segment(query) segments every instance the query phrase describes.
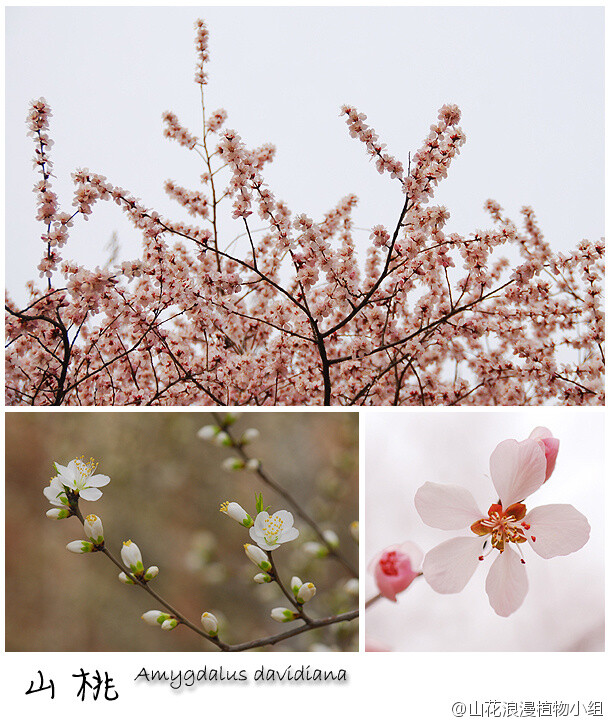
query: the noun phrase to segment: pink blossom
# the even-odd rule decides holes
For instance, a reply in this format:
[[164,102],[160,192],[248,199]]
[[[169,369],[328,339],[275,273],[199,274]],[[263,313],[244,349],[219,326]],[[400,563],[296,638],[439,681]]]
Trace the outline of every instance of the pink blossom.
[[394,545],[383,550],[375,559],[371,565],[379,592],[385,597],[395,602],[397,594],[407,589],[416,577],[420,575],[423,555],[418,546],[410,542],[399,545]]
[[530,438],[524,441],[506,440],[497,446],[490,458],[491,477],[499,501],[491,505],[486,515],[480,511],[471,493],[463,487],[443,485],[427,482],[415,494],[415,507],[426,525],[445,530],[470,529],[476,536],[462,536],[445,541],[428,552],[423,563],[423,575],[434,590],[440,593],[458,593],[465,587],[479,563],[495,550],[497,554],[486,578],[486,591],[491,605],[498,615],[507,617],[521,606],[528,590],[528,582],[521,545],[529,543],[535,553],[545,559],[567,555],[581,549],[588,541],[590,529],[587,519],[570,504],[543,505],[528,511],[523,501],[544,483],[548,465],[547,458],[538,438]]

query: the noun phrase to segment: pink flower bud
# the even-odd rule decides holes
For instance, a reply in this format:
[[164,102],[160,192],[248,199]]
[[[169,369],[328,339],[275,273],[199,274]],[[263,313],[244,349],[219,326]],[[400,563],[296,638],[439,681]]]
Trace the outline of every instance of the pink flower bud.
[[543,445],[547,464],[545,476],[545,481],[549,479],[554,470],[558,453],[560,441],[552,436],[551,430],[543,427],[536,427],[529,437],[531,439],[538,440]]
[[396,595],[406,589],[419,574],[423,555],[419,547],[410,542],[389,547],[380,553],[373,563],[375,580],[380,593],[392,601],[396,601]]

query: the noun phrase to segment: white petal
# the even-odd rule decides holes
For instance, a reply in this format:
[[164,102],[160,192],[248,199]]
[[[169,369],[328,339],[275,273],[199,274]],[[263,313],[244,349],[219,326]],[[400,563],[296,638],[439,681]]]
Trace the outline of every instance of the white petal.
[[576,551],[583,547],[589,539],[590,527],[587,518],[571,505],[565,504],[551,504],[535,508],[526,515],[524,522],[530,525],[530,529],[525,533],[532,547],[537,554],[546,559],[567,555]]
[[468,527],[484,516],[477,506],[470,491],[462,487],[453,485],[444,485],[427,482],[416,491],[415,500],[415,506],[424,523],[432,527],[447,530],[455,530]]
[[521,442],[514,440],[505,440],[498,445],[490,457],[490,470],[493,483],[504,509],[511,505],[524,499],[533,493],[544,483],[546,474],[546,457],[543,449],[537,440],[529,439]]
[[280,510],[275,513],[273,517],[278,517],[282,522],[282,527],[288,529],[292,527],[294,522],[293,515],[289,512],[285,510]]
[[278,543],[285,543],[291,541],[295,539],[299,536],[299,532],[297,528],[292,527],[282,532],[278,539]]
[[96,501],[102,496],[102,492],[95,488],[85,488],[87,489],[80,490],[79,494],[82,499],[89,501]]
[[485,587],[491,606],[498,615],[507,617],[520,607],[528,591],[528,581],[525,566],[521,561],[521,557],[511,548],[507,546],[502,553],[499,553],[492,565],[488,574]]
[[102,487],[106,485],[110,482],[110,477],[106,475],[100,474],[96,474],[87,478],[87,487],[93,487],[97,488]]
[[256,517],[254,522],[254,526],[250,530],[252,536],[252,529],[260,536],[263,536],[264,530],[264,524],[269,517],[268,512],[264,511],[258,513]]
[[424,560],[422,570],[426,580],[434,590],[440,593],[456,593],[462,590],[471,578],[479,561],[483,545],[483,539],[474,536],[470,537],[459,537],[451,539],[439,545],[427,553]]

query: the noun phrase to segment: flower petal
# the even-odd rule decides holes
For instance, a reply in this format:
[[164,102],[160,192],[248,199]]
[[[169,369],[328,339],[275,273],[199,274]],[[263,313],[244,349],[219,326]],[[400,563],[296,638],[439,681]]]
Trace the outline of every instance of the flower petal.
[[415,500],[415,506],[424,523],[432,527],[445,530],[455,530],[468,527],[483,516],[477,505],[470,491],[462,487],[453,485],[444,485],[427,482],[416,491]]
[[538,440],[530,439],[520,442],[511,439],[501,442],[495,449],[490,458],[490,470],[493,483],[504,509],[511,505],[524,499],[536,491],[545,481],[547,463],[543,448]]
[[87,489],[80,490],[79,494],[82,499],[89,501],[96,501],[102,496],[102,492],[95,488],[85,488]]
[[102,487],[106,485],[110,482],[110,477],[106,475],[102,474],[96,474],[87,478],[87,487],[93,487],[98,488]]
[[543,558],[547,559],[572,553],[583,547],[589,539],[590,527],[587,518],[571,505],[567,504],[552,504],[537,507],[531,510],[525,518],[523,523],[529,524],[530,529],[524,532],[535,552]]
[[[262,511],[257,514],[255,519],[253,529],[256,534],[261,537],[264,536],[264,524],[269,517],[269,513],[266,511]],[[252,535],[252,527],[250,530]]]
[[498,615],[507,617],[519,608],[523,602],[528,590],[528,581],[526,572],[520,556],[508,545],[496,558],[491,567],[487,577],[485,587],[491,606]]
[[278,542],[279,544],[294,540],[299,536],[299,532],[297,528],[292,527],[288,529],[283,531],[278,538]]
[[480,538],[471,536],[453,538],[437,546],[427,553],[424,560],[422,570],[426,580],[434,590],[440,593],[456,593],[461,591],[471,578],[479,562],[484,540]]
[[272,516],[276,517],[282,521],[282,528],[288,529],[292,527],[294,522],[294,518],[292,514],[285,510],[279,510]]

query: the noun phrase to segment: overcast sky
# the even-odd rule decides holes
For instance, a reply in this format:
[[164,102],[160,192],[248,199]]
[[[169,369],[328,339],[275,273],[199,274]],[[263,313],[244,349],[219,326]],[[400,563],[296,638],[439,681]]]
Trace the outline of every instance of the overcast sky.
[[[547,238],[557,248],[570,248],[581,239],[603,236],[603,8],[429,8],[57,8],[7,8],[6,134],[7,202],[7,288],[19,298],[25,281],[35,277],[41,250],[41,224],[34,221],[32,148],[24,122],[30,100],[44,95],[53,110],[55,185],[63,209],[71,209],[73,189],[69,175],[77,167],[87,167],[141,197],[146,204],[177,220],[188,216],[166,197],[162,187],[167,178],[196,189],[201,169],[196,156],[162,137],[161,112],[171,110],[197,134],[201,125],[198,88],[194,83],[194,19],[203,15],[210,30],[211,59],[206,97],[207,109],[227,108],[230,123],[251,147],[269,140],[278,146],[277,158],[266,174],[273,191],[294,210],[318,217],[351,191],[361,199],[355,225],[368,229],[378,223],[393,227],[401,205],[399,184],[377,173],[360,142],[350,138],[339,110],[347,101],[365,113],[391,152],[406,162],[408,154],[417,150],[443,102],[461,106],[467,142],[435,198],[451,210],[450,231],[466,232],[489,225],[482,207],[488,197],[496,198],[514,218],[523,204],[533,205]],[[106,261],[104,246],[116,230],[124,258],[137,256],[140,238],[111,203],[98,204],[89,222],[78,222],[64,256],[92,266]],[[233,237],[229,220],[220,226],[221,242]],[[360,232],[362,246],[368,243],[368,233]]]

